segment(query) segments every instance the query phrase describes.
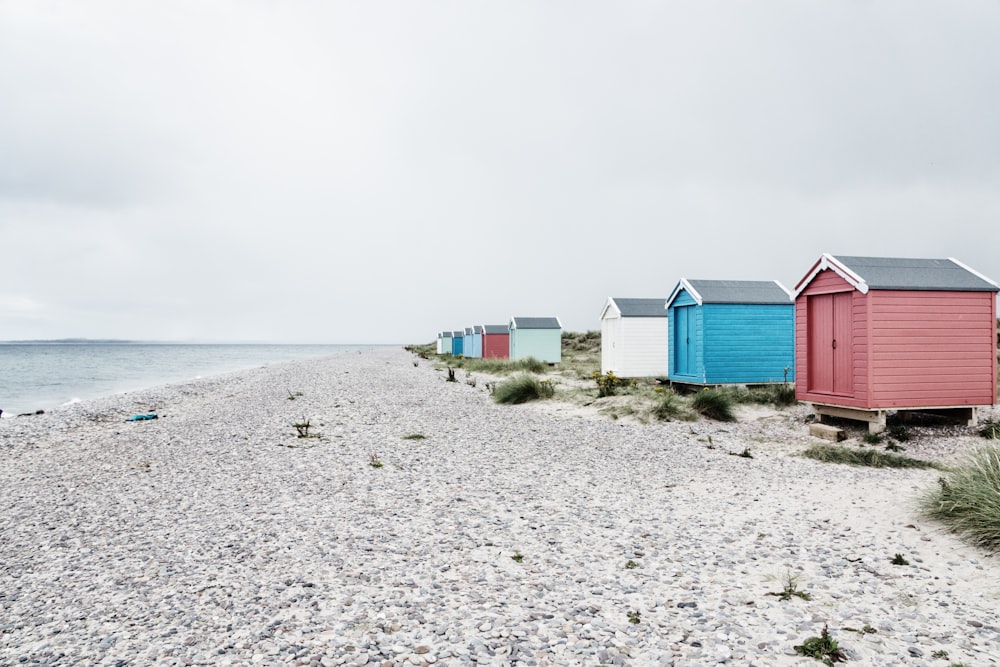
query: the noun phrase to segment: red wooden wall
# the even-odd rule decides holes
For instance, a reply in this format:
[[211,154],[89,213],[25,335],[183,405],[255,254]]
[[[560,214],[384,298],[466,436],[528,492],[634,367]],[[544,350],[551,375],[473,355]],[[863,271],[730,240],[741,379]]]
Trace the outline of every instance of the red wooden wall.
[[509,334],[489,334],[483,333],[482,354],[483,358],[493,358],[504,359],[509,357]]
[[960,292],[872,290],[864,295],[830,269],[818,273],[796,300],[796,398],[805,401],[862,408],[952,407],[995,404],[997,395],[996,322],[996,295],[992,292]]

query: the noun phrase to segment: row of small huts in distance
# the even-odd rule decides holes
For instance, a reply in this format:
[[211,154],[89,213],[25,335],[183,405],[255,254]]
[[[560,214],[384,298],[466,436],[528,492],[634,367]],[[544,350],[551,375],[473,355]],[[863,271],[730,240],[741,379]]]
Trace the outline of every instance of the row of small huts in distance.
[[837,256],[823,254],[791,291],[776,281],[680,280],[668,296],[659,298],[608,298],[601,315],[602,350],[601,371],[624,377],[666,377],[671,383],[701,386],[748,385],[795,382],[797,400],[810,403],[819,418],[838,417],[867,421],[872,432],[884,429],[888,411],[928,410],[976,424],[978,409],[997,403],[997,295],[1000,285],[957,260]]
[[459,330],[441,332],[437,339],[437,353],[442,354],[475,358],[508,359],[517,360],[531,357],[546,363],[561,363],[561,346],[562,326],[558,317],[514,317],[506,324],[500,325],[476,325]]
[[[665,378],[673,384],[703,386],[794,383],[797,400],[811,404],[818,417],[839,417],[867,421],[871,431],[884,430],[888,411],[932,411],[976,424],[978,410],[997,402],[997,295],[1000,285],[957,260],[843,256],[823,254],[790,291],[777,281],[703,280],[681,279],[667,296],[656,298],[608,298],[600,315],[602,337],[601,372],[628,378]],[[507,325],[481,325],[439,335],[438,353],[477,357],[522,359],[531,356],[552,364],[561,361],[561,325],[557,317],[512,318]]]

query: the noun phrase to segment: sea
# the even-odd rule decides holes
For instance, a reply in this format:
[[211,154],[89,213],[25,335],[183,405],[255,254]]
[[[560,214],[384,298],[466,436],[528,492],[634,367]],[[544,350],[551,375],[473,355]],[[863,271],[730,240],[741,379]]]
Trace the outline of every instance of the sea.
[[25,413],[51,409],[76,402],[272,364],[348,353],[385,346],[373,345],[244,344],[192,344],[102,341],[15,342],[0,343],[0,408],[4,419]]

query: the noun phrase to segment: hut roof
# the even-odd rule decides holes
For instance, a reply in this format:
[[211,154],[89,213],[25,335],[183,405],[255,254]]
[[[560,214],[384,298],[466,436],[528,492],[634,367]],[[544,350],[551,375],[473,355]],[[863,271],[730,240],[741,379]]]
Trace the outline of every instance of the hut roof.
[[512,317],[513,328],[526,329],[561,329],[561,325],[557,317]]
[[706,303],[725,304],[749,304],[762,305],[775,304],[786,305],[792,303],[792,296],[788,290],[777,281],[706,280],[682,279],[664,304],[668,307],[682,290],[687,291],[700,306]]
[[508,334],[509,330],[508,325],[483,325],[484,333],[491,335],[498,334]]
[[611,297],[610,299],[615,305],[621,313],[623,317],[667,317],[667,312],[665,306],[666,298],[629,298]]
[[809,273],[795,286],[797,296],[819,272],[831,268],[864,294],[869,290],[958,291],[1000,291],[1000,285],[953,258],[940,259],[839,256],[824,254]]

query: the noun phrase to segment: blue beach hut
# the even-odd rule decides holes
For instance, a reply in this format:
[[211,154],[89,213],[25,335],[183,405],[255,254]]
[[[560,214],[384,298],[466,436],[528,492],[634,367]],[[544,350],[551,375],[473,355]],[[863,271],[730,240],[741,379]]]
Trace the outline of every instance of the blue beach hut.
[[452,353],[454,356],[463,355],[464,345],[464,330],[452,332]]
[[794,381],[795,325],[794,301],[790,292],[777,281],[688,280],[682,278],[665,303],[668,315],[669,380],[676,383],[704,385],[733,384],[768,384]]
[[484,327],[481,325],[476,325],[473,327],[472,346],[472,352],[471,356],[475,358],[482,358],[483,354],[483,337]]
[[464,331],[463,342],[463,355],[466,357],[474,357],[473,328],[471,327],[466,327]]
[[515,360],[533,357],[541,361],[551,363],[559,363],[561,359],[561,338],[562,328],[558,317],[512,317],[509,326],[510,359]]

